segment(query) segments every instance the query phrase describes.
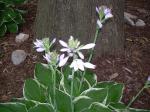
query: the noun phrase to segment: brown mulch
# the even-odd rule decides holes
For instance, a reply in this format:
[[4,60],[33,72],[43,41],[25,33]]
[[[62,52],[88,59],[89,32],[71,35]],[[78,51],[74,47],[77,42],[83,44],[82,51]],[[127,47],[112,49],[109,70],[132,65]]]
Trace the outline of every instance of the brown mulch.
[[[132,97],[136,95],[136,94],[142,87],[146,81],[148,76],[150,73],[150,32],[149,34],[150,28],[150,4],[149,0],[126,0],[125,10],[130,13],[137,16],[146,22],[146,27],[132,27],[128,25],[125,25],[125,34],[126,40],[125,55],[117,57],[112,56],[102,57],[96,57],[93,61],[97,66],[95,71],[98,76],[98,81],[108,81],[113,80],[125,84],[125,87],[123,101],[127,104]],[[33,76],[33,72],[35,62],[37,58],[33,53],[33,44],[32,46],[33,38],[33,26],[35,18],[36,13],[36,9],[37,3],[33,2],[31,3],[27,3],[20,8],[27,10],[29,12],[25,15],[26,23],[22,27],[20,31],[25,33],[30,34],[30,38],[25,42],[19,45],[15,43],[15,38],[16,34],[7,34],[4,38],[0,40],[0,96],[0,102],[8,101],[14,97],[22,97],[22,89],[25,78],[26,79]],[[18,66],[14,66],[11,61],[11,52],[17,49],[21,49],[25,50],[28,54],[27,58],[24,63],[23,63]],[[137,108],[141,108],[150,109],[150,94],[145,90],[142,94],[138,99],[132,106]]]

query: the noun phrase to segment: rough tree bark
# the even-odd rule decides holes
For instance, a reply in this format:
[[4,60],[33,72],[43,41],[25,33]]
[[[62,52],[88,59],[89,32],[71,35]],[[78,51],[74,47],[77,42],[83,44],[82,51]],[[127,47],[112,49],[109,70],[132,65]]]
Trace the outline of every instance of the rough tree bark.
[[114,18],[106,22],[101,32],[102,32],[99,36],[96,47],[96,54],[98,55],[111,54],[115,54],[115,55],[123,51],[124,45],[124,31],[123,27],[124,13],[124,0],[39,0],[38,4],[38,8],[35,27],[35,37],[41,38],[46,37],[56,37],[59,39],[64,39],[62,40],[69,38],[70,35],[72,35],[76,38],[78,38],[81,42],[86,43],[93,42],[96,26],[96,14],[95,7],[98,6],[105,5],[112,8],[113,12]]

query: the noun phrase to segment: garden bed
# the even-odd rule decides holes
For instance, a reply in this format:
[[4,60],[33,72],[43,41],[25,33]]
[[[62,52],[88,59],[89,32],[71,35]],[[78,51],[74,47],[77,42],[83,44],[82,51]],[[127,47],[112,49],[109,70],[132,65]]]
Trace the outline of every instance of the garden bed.
[[[96,57],[93,61],[97,66],[95,72],[97,75],[99,81],[108,81],[112,80],[120,83],[124,83],[125,87],[123,101],[127,104],[132,97],[136,95],[136,94],[142,87],[146,81],[148,76],[150,73],[150,32],[149,34],[150,28],[150,10],[147,3],[148,0],[126,0],[126,4],[125,9],[126,11],[138,16],[138,17],[146,22],[146,27],[132,27],[128,25],[125,25],[125,34],[126,40],[125,55],[117,57],[112,56],[102,57]],[[19,32],[23,32],[27,34],[30,34],[30,38],[22,44],[16,44],[15,39],[16,34],[7,34],[4,38],[0,40],[0,48],[2,52],[0,55],[0,102],[8,101],[12,98],[17,97],[22,97],[22,91],[24,80],[28,78],[33,77],[34,71],[34,66],[38,59],[37,55],[33,53],[33,28],[36,12],[37,2],[32,2],[22,6],[21,8],[26,10],[29,12],[25,16],[26,23],[22,27]],[[27,58],[24,63],[23,63],[18,66],[13,65],[11,61],[11,53],[17,49],[21,49],[25,50],[28,54]],[[145,90],[140,97],[133,105],[133,107],[140,108],[150,109],[150,93]],[[137,11],[137,9],[142,9],[146,11],[145,13]]]

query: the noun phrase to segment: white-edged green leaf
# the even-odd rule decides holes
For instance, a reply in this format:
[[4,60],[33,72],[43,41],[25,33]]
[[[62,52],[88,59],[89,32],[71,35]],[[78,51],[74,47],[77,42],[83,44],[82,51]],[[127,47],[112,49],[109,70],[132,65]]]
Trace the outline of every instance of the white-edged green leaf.
[[91,104],[91,106],[86,110],[82,112],[114,112],[112,111],[106,106],[101,103],[95,102]]
[[0,112],[27,112],[26,106],[24,104],[18,103],[1,103],[0,106]]
[[99,82],[93,87],[98,88],[109,88],[115,84],[115,82],[109,81],[102,81],[104,82]]
[[35,106],[36,105],[35,101],[28,100],[23,98],[15,98],[10,101],[15,102],[21,103],[25,105],[27,109],[31,109],[30,108]]
[[49,104],[45,103],[40,103],[42,104],[39,104],[28,110],[30,111],[27,112],[54,112],[54,111],[53,107]]
[[56,96],[56,101],[57,107],[60,112],[71,112],[71,99],[69,95],[60,90],[56,89],[56,94],[55,98]]
[[48,66],[45,65],[40,63],[37,63],[35,66],[35,78],[42,84],[47,87],[51,85],[53,85],[52,74],[52,73]]
[[4,22],[12,22],[16,16],[16,14],[14,10],[15,9],[13,9],[9,7],[8,9],[7,7],[3,13],[3,18]]
[[26,80],[24,85],[23,92],[24,97],[29,100],[33,100],[41,102],[44,102],[45,100],[45,93],[43,89],[40,85],[41,84],[37,83],[38,82],[32,79],[27,79],[29,80]]
[[21,24],[25,22],[25,21],[20,13],[16,11],[16,15],[15,19],[14,19],[17,24]]
[[126,111],[129,112],[150,112],[150,110],[138,109],[132,108],[128,108],[130,109]]
[[89,88],[91,89],[86,90],[80,94],[83,95],[87,96],[91,98],[96,102],[104,102],[107,96],[107,89],[101,88]]
[[74,108],[75,106],[75,112],[80,112],[84,110],[90,106],[93,102],[93,99],[89,98],[91,97],[85,96],[78,96],[80,97],[76,97],[74,100],[74,106],[75,104]]
[[88,70],[86,70],[85,77],[85,78],[89,83],[91,87],[97,83],[97,78],[96,74]]
[[108,107],[115,111],[116,112],[120,112],[126,110],[126,108],[125,104],[121,103],[111,103],[111,105],[110,103]]
[[122,84],[115,84],[111,86],[108,90],[107,104],[108,103],[115,103],[120,102],[121,99],[123,94],[124,85]]

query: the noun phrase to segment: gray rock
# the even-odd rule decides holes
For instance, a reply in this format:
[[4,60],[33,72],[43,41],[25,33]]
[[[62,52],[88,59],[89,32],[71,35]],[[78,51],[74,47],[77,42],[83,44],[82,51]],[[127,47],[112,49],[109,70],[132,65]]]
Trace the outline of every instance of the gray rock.
[[142,27],[146,25],[144,21],[142,20],[137,18],[137,16],[131,14],[126,12],[124,12],[124,21],[128,24],[132,26]]
[[17,35],[15,39],[16,43],[21,43],[25,41],[29,38],[29,35],[27,34],[21,33]]
[[142,20],[140,19],[139,18],[135,24],[137,27],[143,27],[147,24]]
[[22,63],[23,61],[24,63],[25,58],[26,60],[27,54],[24,50],[15,50],[14,52],[13,50],[11,57],[11,61],[12,61],[14,65],[18,65]]
[[137,18],[137,16],[131,14],[126,12],[124,12],[124,19],[126,23],[132,26],[135,26],[134,20],[138,19]]

